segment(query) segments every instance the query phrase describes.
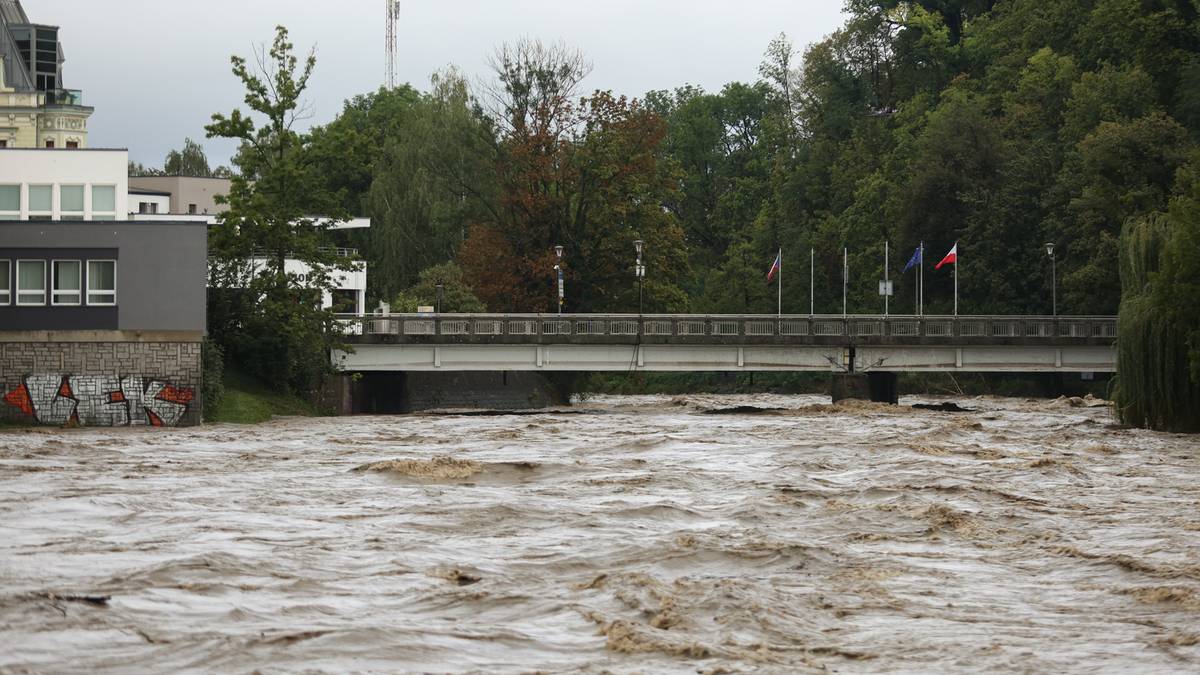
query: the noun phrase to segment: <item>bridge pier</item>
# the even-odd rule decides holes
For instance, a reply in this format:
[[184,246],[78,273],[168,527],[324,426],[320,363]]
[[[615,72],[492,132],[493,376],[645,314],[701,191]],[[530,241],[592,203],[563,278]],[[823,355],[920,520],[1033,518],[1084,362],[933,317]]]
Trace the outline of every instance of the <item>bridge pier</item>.
[[526,372],[364,372],[357,377],[339,376],[332,384],[332,393],[327,396],[329,407],[343,414],[395,414],[442,408],[511,410],[549,407],[569,403],[550,380],[541,374]]
[[834,373],[831,380],[831,395],[833,402],[849,399],[858,399],[881,403],[896,404],[898,400],[898,377],[896,373],[879,371],[867,373]]

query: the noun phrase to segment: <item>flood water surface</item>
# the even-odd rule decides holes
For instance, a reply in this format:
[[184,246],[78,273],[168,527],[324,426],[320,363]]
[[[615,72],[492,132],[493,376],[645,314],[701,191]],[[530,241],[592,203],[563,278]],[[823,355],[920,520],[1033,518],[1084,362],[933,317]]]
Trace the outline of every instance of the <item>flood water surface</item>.
[[12,430],[0,432],[0,671],[71,672],[513,671],[670,672],[1106,671],[1197,672],[1200,668],[1200,442],[1197,438],[1114,428],[1106,406],[994,398],[959,400],[972,411],[956,413],[858,403],[822,406],[817,396],[592,397],[567,411],[505,416],[424,415],[280,420],[255,427],[220,425],[178,430]]

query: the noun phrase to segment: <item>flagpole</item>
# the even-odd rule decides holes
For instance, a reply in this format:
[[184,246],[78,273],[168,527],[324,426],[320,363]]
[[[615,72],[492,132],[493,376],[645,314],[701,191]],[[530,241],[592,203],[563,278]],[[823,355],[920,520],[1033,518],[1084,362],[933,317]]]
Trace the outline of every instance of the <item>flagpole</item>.
[[780,263],[777,293],[777,316],[781,316],[781,304],[782,282],[782,249],[780,246],[778,254],[778,258]]
[[885,313],[885,317],[888,316],[889,310],[889,300],[887,284],[888,278],[888,268],[889,246],[889,242],[885,239],[885,264],[884,268],[885,276],[884,283]]
[[955,248],[956,254],[954,264],[954,314],[957,318],[958,312],[958,276],[957,269],[958,271],[957,250],[956,252],[957,243],[956,241]]
[[847,295],[848,273],[848,249],[844,246],[843,267],[843,317],[847,317]]
[[[914,316],[919,316],[919,295],[920,291],[919,286],[919,280],[920,268],[918,272],[917,282],[914,286]],[[916,255],[920,256],[920,249],[918,248]],[[918,263],[918,269],[921,265]],[[921,259],[918,256],[918,261]]]
[[815,248],[810,246],[810,317],[814,316],[815,304]]

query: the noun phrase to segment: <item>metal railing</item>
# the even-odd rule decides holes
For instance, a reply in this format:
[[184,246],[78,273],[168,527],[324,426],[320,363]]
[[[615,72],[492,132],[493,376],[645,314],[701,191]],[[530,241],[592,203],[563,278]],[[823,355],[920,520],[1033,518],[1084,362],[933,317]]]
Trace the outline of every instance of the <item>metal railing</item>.
[[1055,341],[1065,339],[1116,340],[1118,318],[1111,316],[913,316],[903,315],[801,316],[747,315],[503,314],[445,314],[344,315],[340,318],[350,334],[372,336],[444,336],[486,338],[512,337],[532,341],[570,337],[588,338],[644,336],[666,341],[673,337],[688,341],[701,339],[724,340],[736,337],[805,341],[810,339],[919,340],[926,338],[944,340],[972,339],[983,341],[1010,339]]
[[43,97],[44,105],[49,106],[55,105],[72,106],[83,106],[83,91],[76,89],[54,89],[43,91]]

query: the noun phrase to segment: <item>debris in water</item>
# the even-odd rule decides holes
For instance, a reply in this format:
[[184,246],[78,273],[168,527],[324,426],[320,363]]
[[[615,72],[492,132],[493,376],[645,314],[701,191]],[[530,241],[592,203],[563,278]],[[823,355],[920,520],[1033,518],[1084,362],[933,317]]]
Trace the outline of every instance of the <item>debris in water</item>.
[[469,477],[482,471],[482,464],[475,461],[458,459],[447,456],[439,456],[429,460],[389,460],[370,463],[358,466],[353,470],[360,472],[393,473],[418,478],[441,479],[460,479]]
[[46,599],[55,602],[73,602],[93,605],[96,606],[106,606],[111,599],[111,596],[82,595],[70,594],[65,595],[45,592],[32,594],[33,596]]
[[931,404],[918,403],[911,406],[915,409],[943,412],[974,412],[974,409],[964,408],[953,402],[941,402],[943,403]]
[[785,412],[785,409],[781,408],[762,407],[745,405],[732,406],[734,407],[712,409],[701,411],[701,414],[712,415],[741,414],[768,414]]
[[454,568],[438,568],[430,571],[429,576],[445,579],[455,583],[459,586],[468,586],[479,582],[482,577],[474,574],[471,574],[456,567]]

